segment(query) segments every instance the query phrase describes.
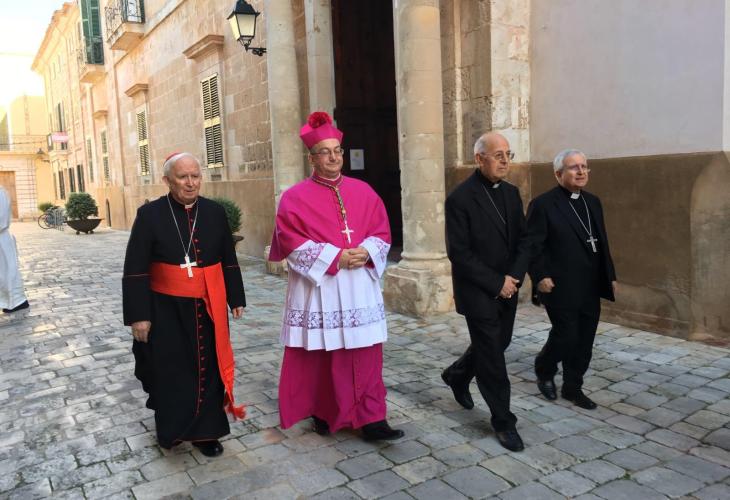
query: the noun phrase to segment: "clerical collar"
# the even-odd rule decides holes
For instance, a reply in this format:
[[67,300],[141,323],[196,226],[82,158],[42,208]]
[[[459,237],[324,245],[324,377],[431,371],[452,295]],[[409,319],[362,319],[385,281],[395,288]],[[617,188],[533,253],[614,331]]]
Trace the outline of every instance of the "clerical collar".
[[581,196],[581,191],[580,191],[576,193],[570,191],[562,186],[560,186],[561,190],[572,200],[576,200],[580,198]]
[[479,179],[483,184],[486,187],[494,189],[498,188],[502,183],[501,181],[493,182],[486,178],[478,168],[476,171]]
[[193,203],[189,204],[185,204],[181,203],[174,198],[171,193],[168,193],[167,197],[172,203],[181,208],[188,210],[194,208],[197,203],[198,199],[198,197],[196,197],[196,199]]
[[315,182],[329,187],[336,187],[340,185],[344,177],[339,173],[336,179],[328,179],[320,176],[313,172],[311,179]]

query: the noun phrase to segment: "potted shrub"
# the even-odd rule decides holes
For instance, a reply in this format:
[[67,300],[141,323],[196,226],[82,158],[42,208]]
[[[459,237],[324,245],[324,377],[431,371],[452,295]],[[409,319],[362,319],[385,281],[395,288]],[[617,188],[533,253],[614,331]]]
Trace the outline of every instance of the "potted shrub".
[[229,228],[235,244],[236,244],[244,239],[243,235],[235,234],[241,227],[241,210],[233,201],[227,198],[219,197],[214,197],[210,199],[224,207]]
[[79,234],[80,232],[89,233],[93,233],[93,230],[98,226],[102,219],[98,218],[91,218],[91,216],[98,216],[98,208],[96,202],[90,194],[83,192],[70,194],[65,206],[67,219],[67,224]]
[[41,213],[45,213],[48,209],[52,208],[56,205],[50,202],[42,202],[38,204],[38,208]]

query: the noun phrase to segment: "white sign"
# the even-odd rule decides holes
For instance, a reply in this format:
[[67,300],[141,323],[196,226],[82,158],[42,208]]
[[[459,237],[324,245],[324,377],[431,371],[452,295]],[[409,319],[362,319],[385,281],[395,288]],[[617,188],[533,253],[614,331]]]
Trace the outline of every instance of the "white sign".
[[65,132],[53,132],[51,136],[52,142],[63,143],[67,143],[69,139],[67,133]]
[[364,155],[364,149],[350,149],[350,169],[354,171],[355,170],[365,170]]

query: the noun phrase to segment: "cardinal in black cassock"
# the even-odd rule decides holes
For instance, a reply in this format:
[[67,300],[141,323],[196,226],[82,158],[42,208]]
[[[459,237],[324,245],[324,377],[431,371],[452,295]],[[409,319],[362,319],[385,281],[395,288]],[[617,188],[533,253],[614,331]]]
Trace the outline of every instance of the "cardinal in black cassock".
[[228,306],[236,319],[242,315],[245,299],[242,279],[224,209],[219,204],[198,195],[201,182],[200,166],[196,158],[187,153],[175,153],[165,163],[163,179],[170,189],[170,193],[139,208],[127,247],[123,280],[123,308],[125,325],[131,326],[134,338],[135,374],[148,394],[147,407],[154,409],[158,443],[166,449],[184,441],[190,441],[209,457],[219,455],[224,450],[218,439],[230,432],[226,412],[243,419],[245,408],[235,406],[233,399],[234,363],[228,328]]

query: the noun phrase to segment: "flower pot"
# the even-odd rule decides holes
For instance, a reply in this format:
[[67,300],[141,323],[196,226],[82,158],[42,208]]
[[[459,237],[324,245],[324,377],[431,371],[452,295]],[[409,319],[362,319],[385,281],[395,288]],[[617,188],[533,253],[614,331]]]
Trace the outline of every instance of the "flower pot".
[[76,234],[80,234],[81,231],[87,234],[92,233],[93,235],[93,230],[98,226],[103,219],[99,218],[89,218],[87,219],[75,219],[66,221],[69,227],[70,227],[76,231]]

